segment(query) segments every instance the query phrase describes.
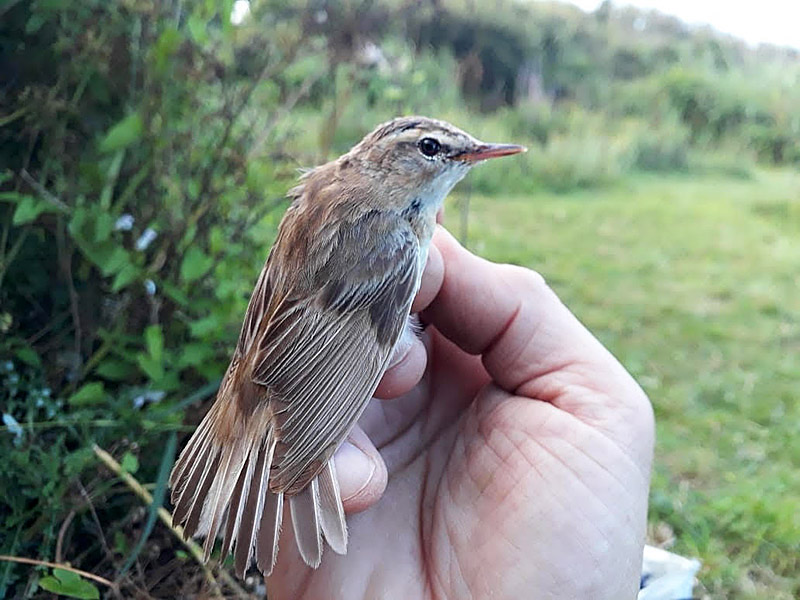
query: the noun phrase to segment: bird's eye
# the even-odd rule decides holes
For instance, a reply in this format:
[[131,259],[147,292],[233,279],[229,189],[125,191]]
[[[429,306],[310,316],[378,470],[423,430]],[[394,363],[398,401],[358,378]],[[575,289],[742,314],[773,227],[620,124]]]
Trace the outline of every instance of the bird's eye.
[[419,144],[419,148],[423,155],[428,157],[432,157],[439,153],[441,149],[441,144],[436,140],[432,138],[427,137],[420,140]]

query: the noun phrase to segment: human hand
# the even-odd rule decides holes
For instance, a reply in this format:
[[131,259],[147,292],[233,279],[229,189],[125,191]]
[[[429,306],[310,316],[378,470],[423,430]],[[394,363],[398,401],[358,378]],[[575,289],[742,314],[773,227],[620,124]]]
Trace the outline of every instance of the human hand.
[[652,410],[647,397],[619,362],[582,326],[536,273],[523,268],[490,263],[467,252],[442,228],[436,234],[415,308],[429,326],[421,338],[404,345],[399,362],[385,374],[376,395],[349,440],[335,457],[346,512],[350,538],[346,556],[327,551],[317,571],[303,564],[291,535],[283,536],[277,565],[267,581],[270,598],[313,600],[472,598],[518,599],[635,598],[639,584],[654,433]]

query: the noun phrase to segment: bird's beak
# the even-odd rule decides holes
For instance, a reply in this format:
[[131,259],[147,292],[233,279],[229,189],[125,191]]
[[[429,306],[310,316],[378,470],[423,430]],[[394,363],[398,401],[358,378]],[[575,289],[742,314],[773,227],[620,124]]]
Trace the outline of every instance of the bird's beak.
[[508,144],[480,144],[456,156],[456,159],[464,162],[473,163],[487,159],[513,155],[527,151],[526,147],[520,145]]

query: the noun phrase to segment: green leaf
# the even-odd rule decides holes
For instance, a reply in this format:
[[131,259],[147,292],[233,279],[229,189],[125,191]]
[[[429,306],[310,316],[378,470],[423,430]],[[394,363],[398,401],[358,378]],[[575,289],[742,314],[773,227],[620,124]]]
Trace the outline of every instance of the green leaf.
[[182,386],[178,376],[179,372],[175,369],[171,369],[164,373],[162,369],[163,375],[158,379],[152,381],[158,384],[158,388],[166,392],[173,392],[177,390]]
[[43,201],[38,200],[30,196],[25,196],[20,201],[14,213],[12,225],[21,225],[35,220],[39,215],[47,210],[48,204]]
[[156,361],[149,356],[141,353],[137,357],[137,362],[142,371],[153,381],[159,381],[163,379],[165,372],[163,363],[160,361]]
[[62,584],[55,578],[51,576],[46,576],[39,580],[39,586],[45,590],[53,593],[60,594],[62,593]]
[[41,367],[41,360],[38,354],[31,348],[26,346],[27,347],[22,347],[15,350],[15,355],[22,361],[31,366],[36,367]]
[[144,335],[147,351],[152,359],[158,362],[162,362],[163,358],[164,340],[162,331],[160,325],[150,325],[145,330]]
[[25,29],[25,33],[30,35],[38,32],[45,23],[46,19],[44,15],[39,12],[32,14],[26,23]]
[[[125,149],[120,149],[113,158],[107,172],[106,181],[103,187],[100,197],[100,206],[103,211],[109,211],[111,204],[112,194],[118,178],[121,166],[125,153]],[[108,217],[113,222],[113,220],[108,212],[104,212],[100,214]]]
[[209,231],[209,249],[213,252],[220,252],[227,246],[227,237],[221,226],[212,226]]
[[126,287],[138,278],[139,272],[135,265],[128,263],[123,266],[117,273],[112,284],[112,291],[117,292]]
[[167,281],[166,281],[161,284],[166,295],[178,304],[185,307],[189,305],[190,301],[185,292]]
[[139,462],[137,457],[130,452],[126,452],[123,456],[120,462],[120,465],[123,470],[129,473],[136,473],[139,467]]
[[73,211],[72,215],[69,222],[68,227],[69,232],[75,237],[82,237],[84,232],[84,228],[90,216],[90,212],[89,209],[83,206],[77,206]]
[[181,277],[184,281],[189,282],[195,281],[205,274],[211,267],[213,263],[213,259],[205,254],[196,246],[190,246],[186,252],[181,267]]
[[83,447],[72,452],[62,459],[63,471],[65,477],[69,478],[80,473],[88,464],[96,462],[96,458],[92,449],[87,447]]
[[182,39],[181,33],[177,29],[169,28],[163,31],[153,46],[152,55],[155,62],[155,67],[158,72],[163,73],[170,64],[170,59],[173,53],[176,52],[181,43]]
[[113,541],[113,548],[115,552],[119,554],[123,554],[127,553],[129,544],[127,539],[121,531],[118,530],[114,532]]
[[109,239],[114,226],[115,220],[108,212],[99,212],[95,220],[94,237],[95,241],[99,242],[103,242]]
[[58,568],[54,568],[53,574],[64,584],[69,584],[73,583],[82,579],[80,575],[72,571]]
[[325,67],[321,57],[316,55],[310,55],[294,61],[283,70],[282,75],[287,81],[300,82],[304,81],[314,76]]
[[105,396],[104,386],[102,382],[92,382],[86,384],[79,389],[68,399],[68,403],[73,406],[82,406],[96,404],[102,401]]
[[84,207],[74,209],[69,225],[69,230],[75,242],[83,254],[95,265],[99,268],[104,276],[109,276],[130,268],[132,264],[131,254],[123,246],[113,239],[108,239],[113,225],[113,219],[101,214],[97,214]]
[[178,361],[178,367],[183,368],[190,366],[196,366],[201,364],[214,356],[214,349],[210,344],[202,343],[190,343],[184,345],[181,355]]
[[19,203],[27,198],[32,198],[30,195],[12,191],[6,192],[0,192],[0,201],[6,201],[14,203]]
[[136,369],[131,363],[121,360],[111,358],[107,358],[95,369],[95,373],[99,376],[112,381],[123,381],[131,377],[136,374]]
[[100,143],[99,148],[101,152],[112,152],[128,146],[140,138],[143,131],[143,122],[138,113],[132,113],[124,118],[110,129]]
[[104,276],[109,276],[112,274],[120,272],[128,267],[131,263],[128,252],[122,247],[109,243],[96,246],[89,250],[87,257],[98,266]]
[[207,317],[195,320],[189,324],[191,335],[196,338],[204,338],[211,333],[219,330],[220,325],[221,327],[220,318],[216,315],[212,314]]
[[131,265],[130,254],[122,246],[115,246],[107,257],[105,263],[101,268],[101,270],[106,277],[114,273],[118,273],[125,269]]
[[207,24],[206,20],[196,15],[193,15],[188,18],[187,25],[191,36],[196,43],[202,45],[208,41]]
[[[99,268],[102,274],[106,277],[129,268],[132,264],[130,253],[123,247],[115,244],[113,240],[97,243],[99,242],[88,241],[81,230],[76,227],[74,229],[71,222],[70,230],[77,245],[86,258]],[[86,220],[87,225],[86,230],[91,227]]]
[[95,585],[81,578],[81,576],[73,572],[55,568],[53,572],[55,576],[46,576],[39,581],[39,585],[47,591],[64,596],[86,600],[92,600],[99,599],[99,591]]

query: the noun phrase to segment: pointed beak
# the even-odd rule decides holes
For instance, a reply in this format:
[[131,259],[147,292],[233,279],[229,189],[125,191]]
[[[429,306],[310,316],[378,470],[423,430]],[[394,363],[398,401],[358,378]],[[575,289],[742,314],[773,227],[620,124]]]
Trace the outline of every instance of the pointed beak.
[[495,158],[513,155],[526,152],[527,148],[521,145],[507,144],[480,144],[456,156],[456,159],[464,162],[473,163],[491,158]]

